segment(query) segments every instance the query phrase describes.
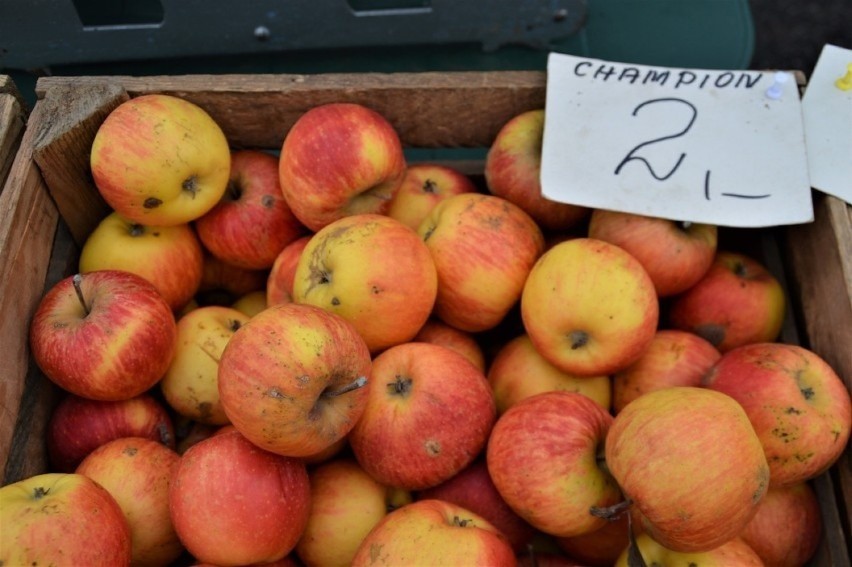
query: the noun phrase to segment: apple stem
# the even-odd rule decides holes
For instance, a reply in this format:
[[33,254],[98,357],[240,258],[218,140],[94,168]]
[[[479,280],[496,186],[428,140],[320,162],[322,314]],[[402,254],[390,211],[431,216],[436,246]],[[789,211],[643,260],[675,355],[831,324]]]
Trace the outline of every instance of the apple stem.
[[627,499],[611,506],[605,507],[592,506],[589,511],[591,515],[597,517],[611,521],[617,520],[633,503],[631,499]]
[[83,308],[86,315],[90,314],[90,310],[85,301],[82,290],[81,286],[82,282],[82,275],[78,273],[72,277],[72,284],[79,300]]
[[37,500],[45,496],[49,493],[50,489],[39,486],[40,487],[36,487],[33,491],[33,498]]
[[691,227],[693,223],[690,221],[682,221],[680,224],[680,228],[683,230],[687,230]]
[[356,379],[352,382],[336,390],[327,390],[323,392],[323,396],[328,397],[334,397],[345,394],[352,391],[359,389],[367,384],[367,379],[364,375]]

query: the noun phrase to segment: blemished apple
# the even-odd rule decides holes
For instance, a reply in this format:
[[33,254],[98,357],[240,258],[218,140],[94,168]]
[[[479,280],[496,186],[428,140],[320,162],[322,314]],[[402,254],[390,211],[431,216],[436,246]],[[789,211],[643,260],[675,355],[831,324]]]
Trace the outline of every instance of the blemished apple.
[[218,386],[219,360],[227,344],[236,331],[249,321],[250,317],[235,309],[228,307],[211,305],[200,307],[182,316],[177,322],[177,344],[169,367],[159,383],[160,389],[168,405],[179,414],[204,424],[213,425],[225,425],[229,422],[221,403]]
[[632,400],[647,392],[667,387],[678,386],[700,386],[703,376],[721,358],[721,353],[707,341],[696,334],[673,329],[664,329],[658,331],[641,357],[631,365],[612,375],[612,410],[617,413]]
[[662,545],[674,551],[695,552],[711,550],[736,537],[754,515],[759,503],[769,486],[770,470],[759,439],[742,407],[730,396],[704,388],[683,386],[667,388],[646,393],[627,405],[615,417],[606,439],[605,454],[606,465],[625,495],[625,503],[639,510],[642,529]]
[[350,446],[359,463],[373,478],[386,485],[411,490],[420,490],[434,486],[449,479],[470,464],[484,448],[496,416],[495,406],[484,374],[462,355],[447,347],[427,343],[411,342],[389,348],[374,358],[371,377],[372,384],[363,414],[349,435]]
[[173,422],[165,407],[154,397],[146,393],[127,400],[109,402],[90,400],[70,394],[61,399],[51,413],[45,435],[49,462],[54,472],[71,473],[88,454],[103,444],[124,437],[139,437],[149,439],[169,448],[175,448],[176,440]]
[[200,287],[203,270],[203,254],[201,245],[195,232],[189,224],[182,224],[165,227],[148,227],[124,219],[114,211],[103,219],[88,237],[81,251],[78,270],[82,273],[108,269],[132,272],[150,281],[174,311],[182,309],[193,297]]
[[714,225],[678,221],[622,212],[596,209],[591,214],[588,229],[588,237],[606,241],[621,247],[640,261],[654,283],[658,296],[666,297],[683,292],[697,283],[709,269],[716,253],[718,240],[718,228]]
[[302,253],[310,240],[311,235],[299,238],[287,245],[276,258],[269,272],[266,288],[267,304],[272,305],[279,303],[288,303],[293,301],[293,291],[296,269]]
[[430,251],[413,230],[390,217],[374,214],[359,214],[341,218],[315,233],[302,252],[294,275],[293,298],[295,303],[313,305],[333,313],[349,321],[363,338],[372,353],[409,341],[414,337],[432,313],[438,291],[438,274]]
[[659,320],[659,302],[652,281],[638,260],[616,245],[590,238],[577,238],[558,243],[542,255],[533,267],[526,280],[521,298],[521,314],[524,327],[536,350],[547,360],[562,371],[583,376],[610,374],[625,368],[639,359],[653,340]]
[[11,566],[48,565],[67,566],[98,565],[129,566],[131,559],[131,536],[129,527],[121,509],[113,497],[102,487],[87,477],[78,474],[48,473],[27,478],[0,488],[0,563]]
[[401,184],[395,193],[390,205],[387,215],[416,230],[424,219],[438,202],[456,194],[477,192],[477,187],[469,177],[453,167],[434,163],[419,163],[408,166]]
[[486,369],[485,354],[477,339],[470,333],[455,328],[436,318],[429,318],[412,340],[436,344],[450,348],[462,354],[484,373]]
[[569,537],[599,529],[608,521],[589,513],[591,507],[609,507],[622,501],[622,494],[615,481],[603,465],[603,447],[613,418],[606,410],[586,396],[576,393],[551,391],[524,399],[507,410],[495,423],[488,442],[486,458],[489,473],[500,495],[517,514],[538,530],[557,537]]
[[192,446],[182,456],[169,486],[169,504],[172,523],[182,543],[196,560],[217,565],[245,565],[275,562],[288,555],[295,547],[307,524],[310,511],[310,483],[305,465],[301,460],[277,455],[261,449],[233,429],[207,438]]
[[628,520],[628,514],[624,513],[613,521],[608,521],[599,529],[576,536],[555,539],[558,548],[582,565],[590,567],[611,567],[617,560],[623,550],[627,548],[629,541],[628,531],[630,527]]
[[237,310],[249,317],[252,317],[267,307],[267,299],[266,292],[262,290],[257,290],[243,295],[235,300],[231,305],[232,308]]
[[363,567],[371,565],[488,565],[514,567],[516,563],[514,552],[503,534],[486,520],[470,511],[451,503],[432,499],[417,501],[388,513],[368,534],[357,551],[351,567]]
[[230,168],[230,151],[227,139],[219,126],[207,112],[196,104],[174,96],[162,94],[148,94],[132,98],[115,108],[100,126],[92,143],[90,165],[95,184],[108,205],[127,220],[149,226],[169,226],[187,223],[200,217],[215,206],[226,189]]
[[758,507],[756,514],[740,533],[740,537],[760,556],[766,567],[798,567],[807,564],[816,552],[822,536],[823,526],[819,503],[813,488],[806,481],[781,487],[770,487]]
[[307,227],[314,232],[345,216],[368,213],[385,214],[405,174],[406,164],[399,135],[384,116],[365,106],[353,103],[329,103],[313,107],[298,118],[286,135],[281,150],[279,164],[279,176],[282,192],[293,213]]
[[208,251],[227,263],[248,269],[268,269],[285,246],[308,231],[292,213],[281,191],[278,175],[278,157],[258,150],[240,150],[232,153],[229,181],[221,200],[209,211],[195,221],[194,225],[201,241]]
[[848,443],[852,426],[852,404],[849,392],[841,379],[828,363],[815,353],[800,346],[778,343],[758,343],[741,346],[726,352],[704,377],[701,385],[732,397],[743,407],[760,440],[769,463],[771,486],[782,486],[812,479],[828,469],[842,454]]
[[[763,567],[764,565],[759,556],[741,538],[735,537],[714,548],[698,552],[680,552],[669,549],[657,542],[649,534],[640,534],[636,539],[637,547],[643,559],[647,565],[682,565],[702,567]],[[624,550],[613,567],[629,567],[628,552]]]
[[580,393],[590,398],[607,411],[611,406],[612,388],[609,376],[605,375],[593,376],[578,376],[562,371],[549,362],[536,351],[528,335],[522,334],[510,340],[498,349],[488,369],[487,376],[497,406],[498,414],[502,414],[511,407],[522,400],[537,394],[549,391],[560,391]]
[[309,471],[311,487],[311,511],[306,528],[296,547],[296,553],[306,565],[317,565],[346,567],[350,564],[360,544],[373,527],[388,513],[387,487],[373,479],[352,458],[338,458],[319,465]]
[[316,454],[348,435],[365,409],[371,380],[371,358],[367,345],[351,324],[341,317],[317,307],[292,303],[273,305],[252,318],[235,332],[226,345],[219,360],[218,382],[220,401],[230,422],[253,443],[266,450],[286,456],[303,457]]
[[418,228],[417,232],[431,252],[438,274],[438,288],[434,314],[445,323],[467,332],[479,332],[493,328],[500,323],[519,299],[528,273],[544,249],[543,233],[533,219],[519,207],[500,197],[475,193],[463,193],[446,199],[436,205]]
[[509,200],[530,214],[541,228],[548,231],[564,231],[575,227],[589,216],[590,209],[575,205],[557,202],[547,199],[542,195],[540,181],[541,156],[544,127],[544,110],[534,109],[519,114],[503,125],[490,147],[486,158],[485,177],[488,190],[493,194]]
[[702,278],[694,285],[683,293],[673,297],[668,314],[668,322],[671,327],[692,332],[708,340],[722,353],[745,344],[775,341],[779,337],[785,315],[785,293],[779,281],[763,264],[744,254],[718,250],[712,265]]
[[170,307],[152,284],[138,275],[118,270],[103,270],[68,277],[55,284],[42,298],[31,321],[29,332],[30,346],[35,362],[49,379],[65,390],[82,397],[104,401],[116,401],[132,398],[150,389],[165,373],[175,349],[176,335],[176,322]]
[[134,437],[126,437],[111,441],[92,452],[80,463],[75,472],[91,479],[106,489],[119,505],[127,521],[131,536],[132,564],[137,565],[168,565],[177,559],[184,549],[172,525],[170,517],[168,496],[170,479],[177,467],[180,456],[173,450],[149,439]]
[[517,553],[525,550],[535,534],[535,529],[513,511],[499,494],[490,477],[485,460],[480,458],[446,481],[436,486],[419,491],[416,495],[417,499],[435,499],[453,503],[479,515],[488,521],[505,535],[510,544]]

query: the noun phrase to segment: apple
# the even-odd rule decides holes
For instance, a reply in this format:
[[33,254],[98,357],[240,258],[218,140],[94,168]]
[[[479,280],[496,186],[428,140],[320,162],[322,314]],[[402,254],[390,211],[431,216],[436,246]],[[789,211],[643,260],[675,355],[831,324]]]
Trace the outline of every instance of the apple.
[[484,448],[497,414],[485,375],[460,353],[443,346],[419,342],[412,342],[391,347],[374,358],[371,377],[372,384],[363,414],[349,434],[350,445],[359,463],[373,478],[386,485],[411,490],[420,490],[435,486],[449,479],[470,464]]
[[518,567],[586,567],[584,564],[578,563],[566,556],[551,552],[538,552],[528,550],[517,555]]
[[525,550],[535,536],[535,530],[509,507],[497,490],[490,476],[485,459],[478,459],[449,479],[436,486],[419,491],[416,495],[417,499],[436,499],[455,504],[477,514],[485,519],[505,535],[510,544],[517,553]]
[[408,166],[399,189],[396,191],[386,214],[415,230],[438,202],[456,194],[477,192],[477,188],[469,177],[453,167],[434,163],[421,163]]
[[605,375],[593,376],[578,376],[564,372],[551,364],[536,351],[528,335],[522,334],[508,341],[499,348],[490,365],[487,374],[499,414],[505,413],[509,408],[522,400],[537,394],[549,391],[576,392],[587,396],[608,411],[610,407],[612,389],[609,376]]
[[248,317],[252,317],[267,307],[267,293],[263,290],[256,290],[245,294],[238,298],[231,304],[231,308],[236,309]]
[[227,188],[218,204],[194,222],[200,240],[207,250],[227,263],[248,269],[268,269],[285,246],[308,231],[292,213],[282,194],[278,177],[278,157],[258,150],[240,150],[232,153],[230,175]]
[[230,165],[230,151],[226,137],[214,119],[198,105],[174,96],[162,94],[149,94],[132,98],[115,108],[100,126],[92,143],[90,161],[91,171],[97,188],[109,206],[129,221],[149,226],[169,226],[188,223],[200,217],[216,205],[227,187]]
[[528,273],[544,249],[543,234],[532,218],[520,208],[506,200],[495,196],[475,193],[463,193],[448,198],[437,204],[418,228],[417,232],[431,252],[438,274],[438,289],[434,315],[448,324],[466,332],[480,332],[496,327],[519,300]]
[[369,388],[371,360],[367,345],[350,323],[338,315],[314,306],[298,304],[278,304],[268,308],[251,319],[233,334],[222,352],[219,362],[218,381],[220,401],[230,422],[251,441],[266,450],[286,456],[301,457],[313,455],[327,448],[348,434],[365,409]]
[[174,448],[176,443],[174,426],[171,417],[162,404],[147,393],[125,400],[109,402],[91,400],[68,394],[60,400],[50,415],[45,436],[49,462],[54,472],[71,473],[86,456],[100,446],[110,441],[124,437],[139,437],[153,440],[168,448]]
[[486,369],[485,355],[482,348],[475,337],[470,333],[457,329],[436,318],[429,318],[411,340],[436,344],[450,348],[462,354],[484,373]]
[[132,564],[137,565],[168,565],[177,559],[184,549],[172,525],[169,509],[169,487],[171,476],[177,467],[180,457],[174,450],[152,440],[138,437],[127,437],[111,441],[101,446],[91,453],[80,463],[75,472],[91,479],[106,489],[119,505],[127,521],[131,533]]
[[169,406],[179,414],[203,424],[214,425],[225,425],[229,422],[221,403],[218,386],[219,361],[224,349],[237,330],[249,321],[250,317],[233,308],[212,305],[198,308],[183,316],[177,322],[177,345],[170,365],[159,384],[162,393]]
[[406,164],[399,136],[387,119],[375,111],[359,104],[334,102],[313,107],[298,118],[286,135],[280,152],[279,175],[282,192],[293,213],[306,226],[314,232],[345,216],[368,213],[383,214],[388,211],[391,201],[405,174]]
[[607,507],[622,501],[621,491],[603,465],[603,447],[613,417],[598,404],[580,393],[550,391],[527,398],[517,403],[500,416],[494,426],[489,439],[486,458],[489,473],[500,495],[517,514],[538,530],[557,537],[566,537],[583,534],[603,527],[606,521],[589,513],[590,507]]
[[176,419],[176,443],[175,450],[181,455],[185,453],[188,448],[209,437],[228,426],[208,425],[193,421],[188,418],[178,415]]
[[755,343],[728,350],[709,371],[702,381],[703,386],[730,396],[742,406],[759,438],[769,463],[771,486],[783,486],[811,479],[826,471],[842,454],[847,445],[852,427],[852,404],[849,392],[838,374],[817,354],[800,346],[777,343]]
[[438,291],[438,277],[430,251],[413,230],[390,217],[374,214],[358,214],[345,217],[333,222],[313,235],[300,256],[293,282],[293,298],[296,303],[313,305],[334,313],[349,321],[363,338],[372,353],[376,353],[388,347],[410,341],[425,323],[432,311]]
[[726,251],[718,251],[710,268],[696,284],[681,294],[673,297],[668,315],[668,322],[671,327],[695,333],[709,341],[722,353],[740,345],[775,341],[779,337],[785,314],[785,294],[779,281],[766,267],[756,260],[744,254]]
[[206,252],[204,256],[202,279],[196,298],[199,304],[206,305],[214,304],[221,305],[229,305],[238,298],[248,293],[255,291],[265,290],[270,270],[252,270],[236,266],[225,262]]
[[780,487],[770,487],[758,507],[756,514],[741,532],[740,537],[760,556],[766,567],[798,567],[807,564],[815,553],[821,540],[823,527],[819,504],[815,492],[808,483],[803,482]]
[[638,260],[616,245],[592,238],[577,238],[560,242],[544,253],[531,270],[524,286],[521,301],[521,314],[524,327],[534,347],[545,359],[564,372],[584,376],[611,374],[629,366],[639,359],[653,340],[659,320],[659,303],[652,281]]
[[201,283],[203,270],[203,252],[198,238],[190,225],[182,224],[165,227],[147,227],[125,219],[114,212],[103,219],[86,240],[80,253],[79,268],[80,273],[111,269],[132,272],[151,282],[173,310],[178,311],[185,307],[198,290]]
[[126,400],[147,391],[164,375],[174,353],[177,330],[174,316],[170,307],[152,284],[140,276],[125,271],[103,270],[66,277],[50,288],[42,298],[31,321],[29,335],[30,346],[35,362],[49,379],[65,390],[82,397],[104,401]]
[[685,291],[697,283],[709,269],[714,259],[717,248],[718,230],[715,225],[678,221],[622,212],[595,209],[589,218],[588,237],[609,242],[622,248],[635,257],[644,267],[654,283],[658,296],[668,297]]
[[182,455],[169,487],[169,501],[172,523],[181,541],[189,552],[199,561],[223,566],[273,562],[285,557],[294,549],[306,526],[310,512],[311,498],[309,479],[304,463],[298,459],[281,456],[262,450],[236,431],[229,430],[193,445]]
[[485,178],[488,189],[492,194],[505,198],[521,208],[536,220],[539,226],[546,231],[563,231],[573,228],[589,216],[590,209],[580,206],[553,201],[545,198],[541,193],[540,176],[541,156],[544,127],[544,111],[540,109],[533,109],[517,115],[504,124],[497,134],[487,153],[485,167]]
[[[655,565],[666,566],[683,565],[701,567],[764,567],[760,557],[741,539],[736,537],[714,548],[698,552],[680,552],[668,549],[656,541],[648,534],[641,534],[635,538],[638,550],[647,565]],[[615,563],[615,567],[627,567],[632,564],[628,558],[628,550],[625,549]]]
[[357,551],[351,567],[359,567],[378,564],[391,565],[487,565],[513,567],[516,563],[513,550],[503,534],[483,518],[457,505],[439,500],[420,500],[390,512],[368,534]]
[[30,477],[0,488],[0,561],[1,565],[45,565],[68,566],[99,565],[130,566],[131,557],[131,534],[122,510],[107,490],[85,476],[77,474],[49,473]]
[[672,329],[658,330],[649,346],[639,359],[629,366],[613,374],[612,383],[613,411],[617,413],[632,400],[649,391],[674,386],[700,386],[703,375],[722,357],[718,350],[706,340],[693,333]]
[[624,493],[627,503],[640,511],[642,529],[662,545],[674,551],[689,552],[708,551],[737,536],[750,520],[769,485],[770,470],[759,439],[742,407],[730,396],[706,388],[679,386],[648,392],[627,405],[615,417],[606,439],[605,456],[607,467]]
[[296,553],[306,565],[346,566],[350,565],[357,549],[370,530],[388,513],[387,502],[388,489],[368,475],[352,458],[338,458],[322,464],[309,471],[311,487],[311,511],[306,528],[296,547]]
[[628,532],[631,526],[628,522],[628,514],[623,514],[614,520],[607,522],[599,529],[575,536],[560,538],[556,538],[556,545],[570,557],[583,565],[591,567],[611,567],[617,560],[629,543]]
[[297,266],[302,253],[313,235],[308,235],[299,238],[287,245],[276,258],[270,270],[266,285],[267,305],[291,302],[293,301],[293,294],[294,280]]

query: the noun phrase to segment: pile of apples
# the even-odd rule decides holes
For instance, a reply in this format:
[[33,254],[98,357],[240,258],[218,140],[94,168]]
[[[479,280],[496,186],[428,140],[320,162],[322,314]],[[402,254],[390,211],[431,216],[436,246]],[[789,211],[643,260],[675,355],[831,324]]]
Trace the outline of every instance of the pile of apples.
[[544,112],[528,111],[505,123],[488,152],[482,181],[443,164],[407,163],[399,137],[385,117],[360,104],[334,103],[311,108],[288,131],[279,155],[252,149],[232,150],[220,127],[203,109],[178,97],[146,94],[116,107],[99,129],[91,150],[92,177],[111,211],[82,247],[78,274],[56,283],[45,295],[29,326],[32,356],[44,374],[66,392],[51,417],[46,438],[52,471],[0,488],[0,564],[98,565],[669,565],[802,565],[813,555],[821,536],[820,513],[809,481],[832,466],[847,446],[852,420],[849,392],[831,367],[810,350],[778,342],[785,306],[784,290],[762,263],[741,253],[718,249],[717,227],[554,203],[542,197],[538,179]]

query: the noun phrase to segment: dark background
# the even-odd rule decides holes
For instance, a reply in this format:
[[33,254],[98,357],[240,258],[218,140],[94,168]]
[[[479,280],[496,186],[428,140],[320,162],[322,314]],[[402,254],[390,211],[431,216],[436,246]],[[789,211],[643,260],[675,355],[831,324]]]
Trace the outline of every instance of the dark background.
[[852,50],[852,0],[749,0],[754,27],[755,42],[751,69],[773,69],[802,70],[810,77],[823,45],[827,43]]

